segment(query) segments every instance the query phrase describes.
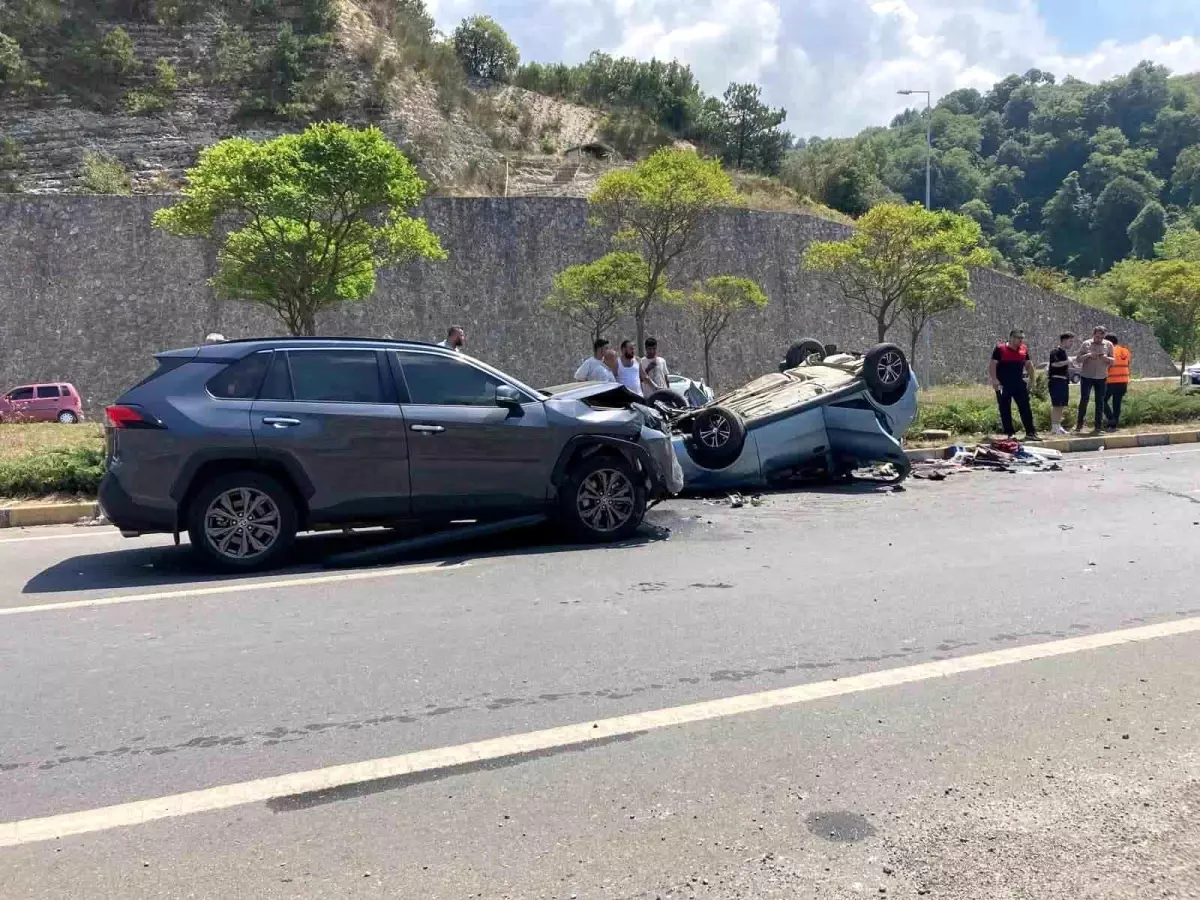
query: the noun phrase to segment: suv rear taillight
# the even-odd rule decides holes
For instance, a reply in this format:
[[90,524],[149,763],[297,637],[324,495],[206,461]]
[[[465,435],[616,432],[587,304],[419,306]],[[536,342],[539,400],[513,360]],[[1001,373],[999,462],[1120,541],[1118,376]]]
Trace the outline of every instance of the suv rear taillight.
[[109,426],[116,429],[160,429],[164,427],[161,422],[146,413],[139,407],[131,405],[113,405],[105,409],[106,420]]

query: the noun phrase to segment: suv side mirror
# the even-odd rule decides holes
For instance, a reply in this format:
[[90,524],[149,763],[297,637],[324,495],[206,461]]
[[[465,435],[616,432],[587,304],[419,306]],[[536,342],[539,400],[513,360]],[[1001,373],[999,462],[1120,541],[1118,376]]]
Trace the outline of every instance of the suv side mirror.
[[496,402],[498,406],[506,407],[511,410],[520,411],[521,403],[521,395],[519,391],[511,386],[501,384],[496,389]]

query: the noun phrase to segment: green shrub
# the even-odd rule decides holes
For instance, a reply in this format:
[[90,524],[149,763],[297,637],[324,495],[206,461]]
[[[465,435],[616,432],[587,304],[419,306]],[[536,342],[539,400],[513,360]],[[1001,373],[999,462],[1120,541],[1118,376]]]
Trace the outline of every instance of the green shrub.
[[178,90],[179,80],[176,70],[168,60],[160,57],[156,62],[154,80],[149,86],[127,92],[125,99],[125,106],[127,111],[134,115],[143,115],[163,111],[171,105]]
[[21,190],[20,176],[27,169],[27,164],[18,142],[12,137],[6,135],[0,138],[0,193],[15,193]]
[[115,157],[107,153],[86,151],[83,158],[82,181],[82,189],[84,193],[128,195],[132,193],[131,180],[123,164]]
[[103,472],[104,450],[89,448],[72,448],[55,450],[0,461],[0,496],[11,497],[40,496],[55,493],[63,493],[95,495]]
[[223,84],[238,85],[245,83],[255,66],[255,52],[248,34],[244,28],[231,24],[222,17],[217,22],[210,47],[211,59],[211,77],[213,81]]

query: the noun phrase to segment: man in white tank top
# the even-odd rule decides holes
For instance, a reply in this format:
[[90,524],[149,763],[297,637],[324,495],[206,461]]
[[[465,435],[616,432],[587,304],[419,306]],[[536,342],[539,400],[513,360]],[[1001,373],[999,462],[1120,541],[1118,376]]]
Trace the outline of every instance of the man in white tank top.
[[617,375],[619,382],[632,392],[643,397],[642,382],[642,368],[637,356],[637,348],[632,340],[624,340],[621,345],[621,350],[617,366]]

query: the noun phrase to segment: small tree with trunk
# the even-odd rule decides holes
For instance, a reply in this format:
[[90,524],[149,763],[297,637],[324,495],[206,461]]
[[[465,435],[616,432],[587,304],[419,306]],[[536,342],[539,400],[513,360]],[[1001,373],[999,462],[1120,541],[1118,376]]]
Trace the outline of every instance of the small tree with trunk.
[[[570,326],[586,333],[593,340],[599,340],[621,319],[631,313],[647,281],[646,262],[635,252],[613,252],[592,262],[569,267],[555,276],[552,291],[544,302],[546,308],[562,316]],[[665,281],[660,288],[660,293],[666,289]]]
[[742,200],[718,160],[704,159],[693,151],[664,147],[630,170],[614,171],[601,178],[589,200],[593,220],[612,229],[616,247],[636,251],[646,264],[645,277],[633,308],[638,351],[643,351],[647,313],[663,295],[662,287],[671,269],[679,259],[701,247],[704,239],[703,225],[718,207],[740,205]]
[[919,205],[883,204],[875,207],[858,219],[850,236],[842,241],[813,242],[801,257],[805,268],[827,274],[846,303],[873,319],[881,343],[908,306],[921,304],[939,311],[968,303],[969,267],[987,265],[990,256],[980,245],[982,235],[977,221],[949,211],[929,212]]
[[1192,360],[1200,346],[1200,262],[1184,259],[1163,259],[1139,264],[1139,269],[1135,274],[1135,293],[1140,294],[1157,336],[1165,348],[1179,353],[1182,379],[1188,362]]
[[374,293],[377,269],[418,259],[445,259],[447,255],[425,221],[407,214],[424,195],[425,185],[408,159],[375,127],[359,130],[335,122],[311,125],[306,131],[259,142],[241,138],[226,139],[201,152],[198,164],[189,171],[182,201],[153,215],[154,224],[175,235],[220,240],[216,273],[211,282],[222,298],[250,302],[272,310],[292,335],[316,335],[318,314],[341,303],[362,300]]
[[749,309],[760,309],[768,304],[768,298],[759,285],[749,278],[725,275],[710,278],[694,286],[692,290],[683,296],[682,301],[702,340],[704,359],[705,381],[711,385],[711,351],[716,342],[726,330],[733,317],[741,311]]

